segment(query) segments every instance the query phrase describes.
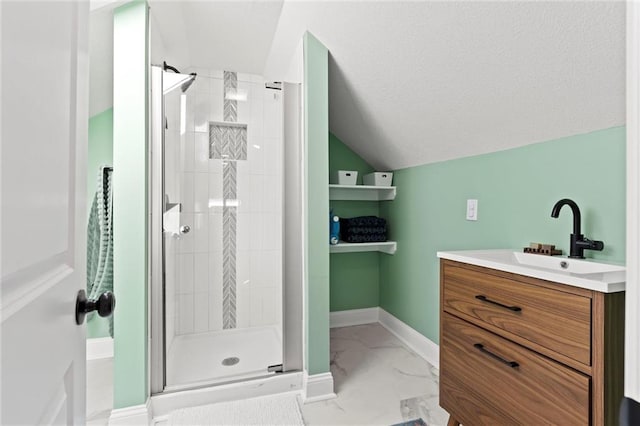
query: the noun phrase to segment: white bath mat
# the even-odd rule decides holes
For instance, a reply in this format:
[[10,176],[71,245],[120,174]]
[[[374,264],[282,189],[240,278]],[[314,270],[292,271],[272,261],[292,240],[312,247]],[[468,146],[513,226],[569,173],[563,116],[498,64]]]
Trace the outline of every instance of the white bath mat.
[[225,402],[177,410],[170,413],[169,420],[169,425],[181,426],[220,425],[291,425],[300,426],[304,425],[296,395],[288,394],[255,398],[238,401]]

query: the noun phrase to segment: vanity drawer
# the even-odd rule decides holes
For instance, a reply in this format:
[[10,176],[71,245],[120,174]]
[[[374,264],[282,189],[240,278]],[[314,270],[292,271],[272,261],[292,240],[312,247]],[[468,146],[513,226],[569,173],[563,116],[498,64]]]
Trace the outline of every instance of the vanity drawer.
[[440,351],[440,405],[446,410],[456,413],[456,420],[466,425],[528,424],[589,425],[590,378],[523,347],[447,313],[442,313],[443,324]]
[[590,298],[497,276],[462,267],[456,264],[445,262],[442,269],[443,281],[442,310],[456,314],[460,313],[478,320],[480,324],[485,323],[503,330],[586,365],[591,365],[591,302]]

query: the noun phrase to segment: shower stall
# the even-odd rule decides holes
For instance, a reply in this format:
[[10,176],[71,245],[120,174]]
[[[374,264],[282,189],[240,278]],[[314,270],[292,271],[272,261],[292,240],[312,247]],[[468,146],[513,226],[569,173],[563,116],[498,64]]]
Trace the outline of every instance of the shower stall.
[[[151,392],[155,394],[206,387],[267,377],[302,369],[302,341],[301,328],[302,280],[285,279],[285,234],[297,231],[294,224],[285,222],[285,200],[295,204],[299,187],[287,192],[285,181],[285,145],[290,142],[292,151],[299,149],[299,122],[285,126],[285,104],[297,105],[298,86],[266,82],[259,76],[220,70],[196,69],[184,74],[166,64],[152,67],[151,108],[151,233]],[[299,161],[299,152],[288,154],[294,167]],[[294,121],[299,120],[299,113],[294,105]]]

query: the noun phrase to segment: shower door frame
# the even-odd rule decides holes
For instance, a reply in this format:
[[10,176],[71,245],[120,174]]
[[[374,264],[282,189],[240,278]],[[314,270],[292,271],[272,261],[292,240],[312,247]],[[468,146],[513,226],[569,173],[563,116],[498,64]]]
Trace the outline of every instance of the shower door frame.
[[150,155],[149,173],[150,181],[149,201],[150,209],[150,227],[149,231],[150,239],[149,256],[150,264],[149,313],[149,347],[150,389],[151,395],[163,393],[166,383],[165,315],[164,302],[165,297],[164,274],[164,237],[163,224],[164,184],[164,131],[163,66],[151,66],[150,103],[149,107],[150,115],[150,141],[149,145]]
[[[300,84],[283,84],[283,114],[290,110],[290,119],[284,120],[283,137],[283,192],[282,295],[282,358],[283,372],[275,374],[300,373],[303,369],[303,318],[304,296],[303,286],[304,278],[302,227],[304,185],[302,185],[304,169],[302,158],[301,93]],[[166,349],[164,252],[163,212],[164,208],[164,120],[163,67],[153,65],[151,71],[149,118],[150,136],[149,151],[149,204],[150,208],[149,227],[149,327],[149,359],[150,393],[154,395],[165,393],[166,383]],[[186,386],[185,389],[194,389],[275,376],[265,368],[265,374],[246,379],[234,379],[224,382]],[[285,214],[290,220],[285,221]]]

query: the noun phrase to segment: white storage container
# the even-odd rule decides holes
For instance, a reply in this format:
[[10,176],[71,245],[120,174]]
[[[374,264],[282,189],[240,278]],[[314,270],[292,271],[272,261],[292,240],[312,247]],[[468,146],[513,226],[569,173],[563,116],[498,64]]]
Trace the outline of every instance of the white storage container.
[[356,171],[338,170],[332,174],[333,178],[331,183],[335,184],[344,185],[356,185],[358,172]]
[[368,174],[364,175],[363,178],[364,185],[377,186],[391,186],[392,182],[393,172],[375,172]]

